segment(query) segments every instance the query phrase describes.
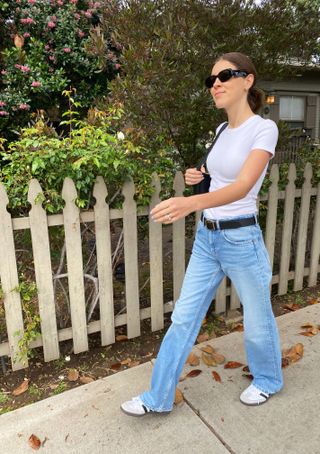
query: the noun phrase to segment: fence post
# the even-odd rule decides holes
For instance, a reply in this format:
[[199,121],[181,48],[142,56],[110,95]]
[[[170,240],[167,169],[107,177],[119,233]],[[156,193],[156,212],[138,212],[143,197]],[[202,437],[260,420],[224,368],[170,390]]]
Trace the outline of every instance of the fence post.
[[308,286],[315,286],[317,283],[318,267],[320,252],[320,233],[319,235],[320,229],[320,183],[318,183],[317,192],[315,215],[314,219],[312,239],[311,248],[310,269],[309,273]]
[[138,240],[137,229],[137,214],[136,203],[134,199],[135,189],[133,181],[131,179],[123,185],[122,193],[124,197],[123,208],[123,220],[124,242],[125,264],[125,278],[127,321],[127,336],[129,339],[135,337],[140,336],[140,315],[139,292],[138,259],[138,253],[137,244]]
[[304,269],[305,259],[305,255],[307,236],[310,204],[311,190],[312,167],[310,163],[308,162],[305,167],[304,172],[304,176],[305,180],[302,188],[300,212],[298,232],[297,243],[295,267],[294,291],[302,290],[303,285]]
[[[185,219],[184,217],[179,220],[173,223],[172,227],[173,231],[173,291],[174,305],[179,297],[185,273]],[[175,176],[173,188],[175,192],[176,197],[182,196],[185,188],[184,179],[181,171],[178,171]]]
[[4,186],[0,182],[0,235],[1,239],[0,244],[0,270],[1,284],[3,293],[9,348],[9,353],[11,357],[11,362],[13,371],[19,370],[28,367],[28,359],[24,362],[17,360],[16,356],[19,352],[18,342],[23,336],[24,328],[20,293],[14,289],[18,287],[19,283],[13,232],[11,217],[6,208],[9,202]]
[[63,216],[65,233],[67,264],[70,303],[74,352],[77,353],[88,350],[88,342],[84,285],[83,264],[81,234],[79,209],[75,204],[77,193],[74,183],[68,176],[64,181],[62,192],[62,196],[66,203],[63,209]]
[[[163,289],[163,266],[162,243],[162,224],[154,222],[149,214],[149,243],[150,277],[151,321],[151,327],[152,331],[161,330],[164,326],[164,312]],[[151,201],[150,210],[161,201],[159,195],[161,189],[159,177],[154,172],[152,180],[152,184],[155,189]]]
[[291,163],[289,167],[288,183],[286,187],[285,193],[285,197],[284,220],[282,234],[282,240],[281,257],[278,292],[279,295],[286,294],[288,289],[288,277],[290,262],[291,239],[292,237],[292,228],[294,211],[295,191],[296,169],[295,164]]
[[94,206],[96,245],[97,267],[98,272],[99,294],[100,323],[101,335],[101,345],[103,346],[115,343],[114,309],[113,298],[113,279],[111,253],[110,222],[110,216],[109,207],[106,202],[106,198],[108,194],[107,188],[102,177],[98,175],[93,191],[93,195],[97,201]]
[[36,179],[32,179],[29,186],[28,199],[32,207],[29,213],[29,218],[32,242],[33,255],[39,306],[39,310],[44,357],[45,362],[60,358],[55,305],[52,275],[50,247],[46,212],[42,206],[42,197],[40,197],[40,201],[36,203],[36,198],[44,195],[39,183]]

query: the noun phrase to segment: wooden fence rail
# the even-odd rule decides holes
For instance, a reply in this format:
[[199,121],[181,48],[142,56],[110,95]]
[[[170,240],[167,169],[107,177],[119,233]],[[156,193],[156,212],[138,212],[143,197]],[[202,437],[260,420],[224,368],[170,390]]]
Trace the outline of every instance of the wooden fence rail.
[[[97,178],[93,191],[96,202],[93,210],[81,212],[75,203],[77,194],[73,180],[65,178],[62,193],[65,204],[62,214],[47,215],[41,204],[36,202],[42,190],[37,180],[30,181],[28,197],[31,207],[28,217],[12,218],[6,209],[8,199],[4,186],[0,183],[0,274],[8,341],[0,343],[0,356],[10,356],[13,370],[28,367],[28,361],[17,360],[18,344],[24,333],[24,321],[20,294],[17,289],[19,281],[14,240],[14,231],[30,229],[41,324],[41,335],[30,344],[30,348],[43,347],[44,360],[49,361],[60,358],[59,343],[72,338],[75,354],[88,350],[88,334],[100,332],[102,346],[115,343],[115,327],[126,325],[129,339],[140,335],[140,321],[150,317],[152,332],[164,328],[164,314],[172,311],[180,291],[185,271],[186,243],[185,234],[185,218],[172,225],[172,258],[173,302],[164,302],[163,280],[162,225],[149,221],[150,301],[150,307],[140,308],[139,295],[139,273],[137,220],[139,216],[148,216],[150,209],[159,202],[160,185],[159,178],[154,174],[153,183],[155,190],[149,207],[138,210],[134,199],[135,189],[132,181],[125,182],[122,192],[124,199],[122,209],[110,209],[106,202],[107,188],[102,178]],[[305,181],[301,190],[295,187],[296,170],[294,164],[290,165],[287,185],[285,191],[278,190],[279,170],[277,163],[272,166],[270,176],[272,183],[266,196],[260,197],[258,203],[267,201],[267,216],[264,236],[272,267],[274,264],[275,248],[281,247],[279,272],[273,275],[271,286],[277,284],[277,294],[285,294],[288,289],[288,282],[293,279],[295,291],[302,289],[304,277],[308,276],[308,286],[316,285],[319,271],[320,241],[320,184],[316,188],[311,187],[312,167],[308,162],[304,173]],[[72,327],[57,329],[49,230],[51,226],[64,226],[67,263],[68,292]],[[94,222],[97,260],[99,311],[100,319],[87,323],[83,261],[80,223]],[[110,223],[116,219],[122,219],[124,240],[126,313],[115,316],[114,310]],[[224,313],[229,309],[240,308],[240,302],[233,285],[229,286],[226,277],[218,289],[215,300],[215,313]],[[292,230],[296,199],[301,199],[294,270],[290,269],[290,258],[292,243]],[[284,200],[284,217],[280,244],[276,242],[278,204],[280,200]],[[182,174],[178,172],[173,182],[176,196],[182,195],[185,188]],[[312,236],[309,266],[305,262],[307,235]],[[310,202],[313,197],[313,214],[310,218]],[[201,214],[196,213],[196,224]]]

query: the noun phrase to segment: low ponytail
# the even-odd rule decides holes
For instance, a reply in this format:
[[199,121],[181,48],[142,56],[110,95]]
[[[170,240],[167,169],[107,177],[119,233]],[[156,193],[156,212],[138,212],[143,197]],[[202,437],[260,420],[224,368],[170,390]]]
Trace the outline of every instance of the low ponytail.
[[257,113],[264,103],[265,97],[265,93],[260,89],[255,86],[251,86],[249,90],[247,98],[251,109],[254,113]]

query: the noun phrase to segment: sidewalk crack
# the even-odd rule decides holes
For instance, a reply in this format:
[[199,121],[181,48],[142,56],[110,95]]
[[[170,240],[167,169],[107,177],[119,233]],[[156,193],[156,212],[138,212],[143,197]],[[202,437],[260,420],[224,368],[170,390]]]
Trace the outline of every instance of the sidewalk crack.
[[229,452],[231,454],[236,454],[236,453],[224,440],[217,432],[204,418],[201,414],[200,411],[193,406],[190,401],[187,400],[184,395],[184,400],[185,402],[190,408],[201,420],[208,428],[214,435],[223,445]]

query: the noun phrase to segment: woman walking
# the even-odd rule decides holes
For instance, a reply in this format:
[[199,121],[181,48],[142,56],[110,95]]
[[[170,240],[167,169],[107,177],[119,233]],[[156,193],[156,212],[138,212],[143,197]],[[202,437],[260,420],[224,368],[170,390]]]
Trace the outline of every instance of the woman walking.
[[[225,276],[229,277],[236,289],[243,307],[244,343],[248,365],[253,378],[252,384],[240,394],[240,401],[247,405],[257,405],[265,403],[271,395],[278,392],[283,386],[280,342],[278,330],[271,304],[269,286],[272,276],[271,266],[258,221],[256,202],[270,159],[274,154],[278,136],[277,125],[271,120],[262,118],[257,112],[262,104],[262,94],[256,87],[256,71],[251,59],[237,51],[222,55],[217,59],[206,82],[217,108],[226,110],[229,124],[217,126],[216,134],[220,134],[207,158],[207,167],[211,177],[210,192],[186,197],[174,197],[161,202],[151,211],[153,221],[169,224],[195,211],[203,211],[198,225],[191,255],[180,294],[171,316],[172,322],[163,339],[153,369],[150,389],[122,404],[121,408],[127,415],[140,416],[152,412],[170,412],[173,408],[176,388],[181,373],[198,334],[203,320],[219,285]],[[203,173],[192,167],[185,172],[186,185],[195,185],[203,179]]]

